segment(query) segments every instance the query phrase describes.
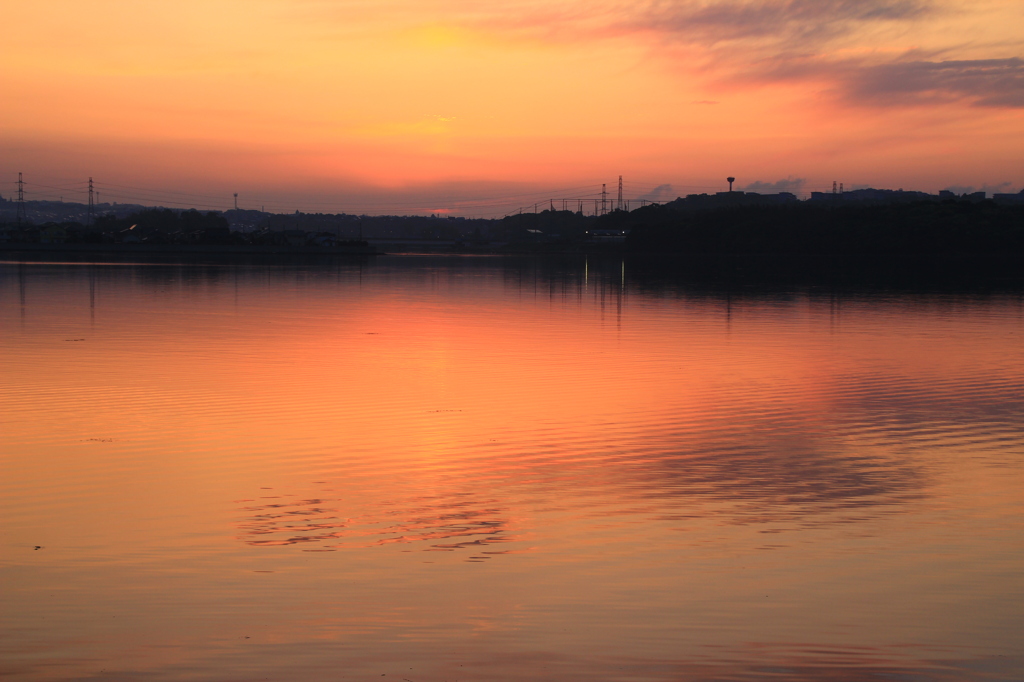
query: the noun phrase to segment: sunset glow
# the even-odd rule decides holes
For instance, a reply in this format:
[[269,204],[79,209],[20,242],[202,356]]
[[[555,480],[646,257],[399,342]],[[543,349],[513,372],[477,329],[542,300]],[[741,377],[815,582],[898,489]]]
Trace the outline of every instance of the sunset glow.
[[668,183],[675,194],[723,189],[725,175],[737,175],[740,187],[789,180],[788,188],[806,192],[832,184],[934,190],[952,186],[1003,191],[1022,189],[1020,159],[1024,153],[1024,5],[1015,0],[734,0],[503,2],[380,0],[187,0],[164,2],[42,0],[32,3],[0,2],[6,26],[0,81],[0,169],[5,197],[18,171],[39,185],[33,198],[56,198],[63,184],[93,176],[115,187],[105,198],[125,202],[155,199],[187,201],[227,209],[231,191],[273,210],[404,212],[453,210],[464,215],[499,214],[498,199],[543,190],[565,197],[624,175],[631,195],[639,198]]

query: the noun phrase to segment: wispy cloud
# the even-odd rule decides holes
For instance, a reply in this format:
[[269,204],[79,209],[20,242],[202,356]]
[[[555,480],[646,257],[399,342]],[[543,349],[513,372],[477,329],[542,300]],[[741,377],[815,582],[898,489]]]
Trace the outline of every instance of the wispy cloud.
[[862,25],[870,23],[916,20],[934,11],[934,4],[926,0],[724,0],[708,2],[689,0],[652,0],[646,3],[622,5],[618,10],[623,16],[612,24],[621,30],[642,30],[670,34],[677,40],[714,44],[726,41],[771,39],[774,43],[784,43],[805,49],[812,43],[816,43],[855,31]]
[[1018,58],[934,61],[915,58],[915,52],[880,62],[873,58],[843,59],[830,59],[823,57],[784,56],[762,62],[745,72],[722,74],[723,79],[745,84],[752,81],[764,84],[787,82],[812,82],[831,92],[846,105],[877,107],[932,105],[958,102],[983,107],[1024,108],[1024,59]]
[[882,104],[933,103],[937,101],[966,100],[978,106],[1001,107],[1024,107],[1024,60],[1017,58],[1001,59],[944,61],[910,61],[868,66],[851,70],[847,82],[847,97],[864,102]]
[[[944,0],[645,0],[641,2],[598,2],[586,5],[585,13],[577,2],[542,5],[525,0],[517,17],[506,25],[521,28],[532,26],[564,35],[568,25],[579,35],[617,37],[633,34],[654,34],[670,60],[672,45],[687,45],[704,50],[703,55],[679,57],[714,82],[768,83],[813,81],[845,102],[865,106],[907,106],[957,101],[985,107],[1024,107],[1024,59],[1013,56],[991,59],[927,60],[921,51],[906,48],[896,51],[875,49],[878,31],[890,28],[900,35],[913,32],[930,21],[948,21],[954,10]],[[938,46],[927,54],[933,57],[952,55],[957,46]],[[499,26],[498,15],[477,15],[477,19]],[[862,52],[862,56],[851,58],[850,53]],[[1000,51],[1014,48],[1003,44]]]

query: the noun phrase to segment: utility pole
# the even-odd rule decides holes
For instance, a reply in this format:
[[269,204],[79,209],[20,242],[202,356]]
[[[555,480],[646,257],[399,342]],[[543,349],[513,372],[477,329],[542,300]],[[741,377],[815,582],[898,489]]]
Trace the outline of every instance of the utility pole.
[[88,184],[88,210],[87,225],[92,227],[94,212],[94,193],[93,178],[90,176]]
[[27,221],[26,210],[25,211],[24,200],[23,177],[21,172],[19,172],[18,185],[18,190],[17,207],[16,212],[18,228],[21,229],[23,222]]
[[623,179],[621,174],[618,179],[618,189],[617,206],[618,210],[622,210],[624,205],[623,202]]

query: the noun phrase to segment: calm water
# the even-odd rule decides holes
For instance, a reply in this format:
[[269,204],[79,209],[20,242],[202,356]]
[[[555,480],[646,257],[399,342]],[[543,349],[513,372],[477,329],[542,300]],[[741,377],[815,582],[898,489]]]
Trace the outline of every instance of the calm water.
[[0,264],[0,674],[26,680],[408,680],[412,682],[546,680],[1016,680],[1024,678],[1024,308],[1020,295],[920,295],[702,290],[635,279],[620,263],[545,263],[484,258],[384,258],[372,263],[313,267]]

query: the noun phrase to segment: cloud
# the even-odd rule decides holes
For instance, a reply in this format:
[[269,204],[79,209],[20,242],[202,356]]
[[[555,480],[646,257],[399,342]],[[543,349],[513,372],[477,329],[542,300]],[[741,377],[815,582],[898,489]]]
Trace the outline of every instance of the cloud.
[[[817,84],[846,103],[873,107],[931,105],[947,102],[964,102],[978,107],[1024,108],[1024,59],[1006,54],[1012,42],[1001,45],[999,58],[935,60],[955,55],[957,45],[934,45],[927,51],[877,49],[880,35],[898,36],[901,43],[932,21],[948,22],[956,8],[943,0],[662,0],[541,3],[536,0],[519,0],[500,9],[475,9],[462,16],[472,22],[481,22],[496,30],[533,30],[564,39],[588,40],[649,34],[663,38],[651,42],[652,48],[723,85],[804,81]],[[672,45],[693,47],[684,54],[674,54]],[[895,32],[880,32],[888,26]],[[711,104],[713,99],[694,103]]]
[[795,178],[791,177],[786,179],[781,179],[773,183],[758,181],[750,184],[743,188],[744,191],[748,191],[762,193],[773,193],[786,192],[797,193],[801,191],[806,182],[805,178]]
[[[998,58],[976,59],[948,59],[960,49],[952,43],[933,45],[929,51],[906,49],[896,52],[878,48],[879,35],[898,36],[901,43],[931,22],[948,23],[957,9],[943,0],[647,0],[643,2],[598,4],[597,18],[582,21],[603,23],[606,34],[654,33],[667,39],[657,45],[666,50],[666,44],[690,45],[703,50],[703,54],[689,52],[682,60],[720,83],[766,84],[799,81],[818,83],[845,102],[876,107],[926,105],[948,102],[965,102],[978,107],[1024,108],[1024,59],[1005,53],[1021,41],[1001,44]],[[879,32],[888,26],[893,32]],[[858,52],[865,56],[848,57]]]
[[937,101],[966,100],[978,106],[1024,108],[1024,60],[1017,58],[1002,59],[968,60],[934,62],[928,61],[911,61],[867,66],[851,71],[846,96],[856,101],[879,104],[904,104],[918,102],[933,103]]
[[810,42],[818,42],[846,34],[867,23],[917,20],[933,10],[933,3],[927,0],[731,0],[712,2],[700,2],[692,0],[651,0],[638,12],[635,3],[631,5],[628,15],[614,24],[619,30],[642,30],[671,34],[675,39],[689,42],[708,43],[753,39],[778,41],[797,44],[804,50]]
[[1016,57],[997,59],[931,61],[901,57],[880,63],[862,59],[832,60],[816,57],[783,56],[776,59],[768,60],[741,74],[722,74],[723,81],[740,84],[753,82],[763,84],[798,82],[816,83],[847,104],[874,107],[909,106],[933,106],[939,104],[960,102],[979,107],[1024,108],[1024,59]]
[[726,41],[770,39],[797,42],[804,48],[810,40],[819,41],[850,33],[862,26],[887,22],[905,22],[919,20],[937,11],[936,0],[600,0],[552,3],[546,0],[514,0],[510,2],[491,4],[467,1],[446,4],[446,9],[471,22],[485,23],[492,27],[513,30],[533,29],[556,34],[581,36],[659,33],[681,42],[715,44]]
[[[496,33],[542,37],[546,43],[580,43],[622,38],[637,40],[663,59],[677,64],[687,77],[697,74],[708,79],[711,87],[804,82],[846,104],[875,107],[924,106],[957,101],[980,107],[1024,108],[1024,60],[1006,51],[1024,46],[1024,42],[1007,34],[987,47],[971,35],[961,44],[932,30],[972,15],[951,0],[590,0],[508,0],[502,3],[481,3],[477,0],[422,0],[415,11],[398,12],[399,0],[303,0],[304,6],[337,13],[334,19],[342,22],[350,11],[373,13],[389,22],[420,23],[430,21],[479,28]],[[983,14],[988,24],[1006,23],[1008,14]],[[998,58],[954,59],[969,48],[973,57],[990,55]],[[930,44],[927,49],[903,48],[920,40]],[[707,98],[693,104],[711,104],[719,98]]]
[[678,193],[673,188],[671,184],[662,184],[651,191],[638,197],[641,200],[646,200],[652,202],[659,203],[671,201],[678,197]]

